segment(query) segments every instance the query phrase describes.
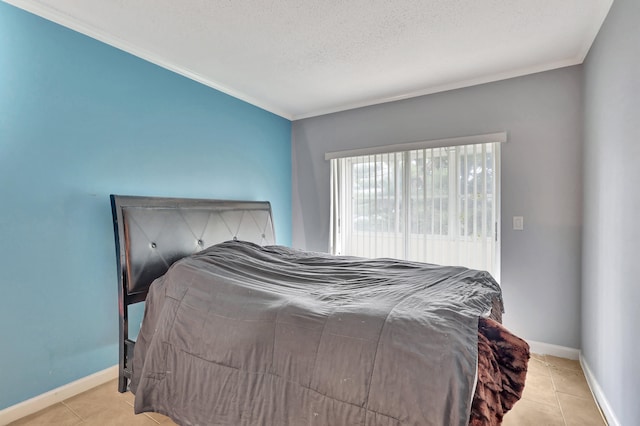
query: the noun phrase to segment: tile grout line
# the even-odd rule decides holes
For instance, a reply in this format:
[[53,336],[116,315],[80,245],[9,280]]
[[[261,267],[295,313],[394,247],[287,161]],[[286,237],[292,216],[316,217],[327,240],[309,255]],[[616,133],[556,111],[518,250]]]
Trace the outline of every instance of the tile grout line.
[[153,421],[154,423],[159,424],[161,423],[159,422],[150,416],[146,413],[143,413],[143,415],[144,415],[149,419]]
[[[134,408],[134,404],[129,401],[126,397],[122,396],[121,400],[133,410]],[[144,412],[146,413],[140,413],[157,424],[161,424],[160,422],[155,419],[148,413]]]
[[568,426],[565,414],[559,399],[558,396],[558,390],[556,385],[554,376],[549,363],[547,360],[546,355],[544,355],[545,365],[547,369],[551,379],[554,392],[554,396],[558,405],[563,420],[564,426]]
[[60,405],[61,404],[65,407],[73,414],[80,419],[83,424],[86,420],[85,418],[84,418],[72,408],[65,402],[67,400],[62,400],[64,401],[60,401]]

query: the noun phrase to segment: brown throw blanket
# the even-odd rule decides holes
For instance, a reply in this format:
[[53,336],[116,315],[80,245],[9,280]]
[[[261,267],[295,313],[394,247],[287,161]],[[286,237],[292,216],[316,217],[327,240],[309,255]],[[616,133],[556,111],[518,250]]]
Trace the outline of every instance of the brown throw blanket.
[[475,392],[469,424],[471,426],[489,426],[500,425],[504,416],[521,397],[524,387],[528,363],[530,356],[528,344],[523,340],[515,336],[499,323],[491,319],[480,318],[478,329],[478,382]]

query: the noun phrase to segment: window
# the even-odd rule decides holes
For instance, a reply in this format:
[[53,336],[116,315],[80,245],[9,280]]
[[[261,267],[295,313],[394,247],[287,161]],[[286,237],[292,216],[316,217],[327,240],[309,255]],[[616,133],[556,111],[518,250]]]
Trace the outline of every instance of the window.
[[[499,156],[500,142],[506,141],[506,134],[500,133],[469,138],[435,141],[444,144],[439,147],[421,147],[432,142],[382,147],[370,150],[326,154],[331,160],[332,240],[331,253],[369,257],[391,257],[440,264],[464,266],[489,271],[497,280],[499,273],[499,182]],[[401,150],[381,153],[394,148]],[[454,142],[467,142],[461,146]]]

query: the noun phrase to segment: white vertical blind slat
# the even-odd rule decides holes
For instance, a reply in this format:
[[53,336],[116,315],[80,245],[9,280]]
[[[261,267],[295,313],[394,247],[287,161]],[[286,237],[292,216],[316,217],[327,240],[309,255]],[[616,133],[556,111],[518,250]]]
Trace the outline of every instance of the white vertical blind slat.
[[[489,235],[487,224],[488,215],[487,212],[488,190],[487,173],[487,152],[486,145],[482,145],[482,174],[483,178],[482,205],[482,235],[485,241],[488,237],[491,241],[493,236]],[[487,258],[488,252],[487,245],[483,244],[484,249],[482,252],[482,264],[485,265],[487,264]]]
[[[464,199],[465,203],[464,213],[465,223],[465,233],[464,237],[467,242],[471,241],[471,232],[469,224],[471,223],[470,218],[471,214],[470,213],[471,208],[470,204],[469,181],[470,174],[469,161],[469,147],[465,145],[464,150],[464,154],[465,168],[464,181],[465,195]],[[464,244],[464,264],[471,264],[470,260],[469,255],[470,244]]]
[[479,250],[482,250],[483,244],[476,245],[479,239],[477,236],[478,229],[477,218],[478,199],[477,176],[478,178],[477,170],[478,166],[477,153],[477,145],[472,148],[473,152],[473,196],[472,200],[473,204],[473,222],[472,237],[471,239],[474,245],[471,249],[471,253],[472,259],[470,263],[472,265],[477,265],[477,255]]
[[[442,199],[444,192],[442,187],[444,182],[444,179],[442,175],[444,168],[443,160],[445,155],[444,149],[440,148],[439,163],[440,169],[438,170],[438,174],[440,177],[440,184],[438,196],[440,201],[440,209],[439,216],[440,224],[439,231],[438,235],[443,236],[444,234],[444,222],[442,214],[442,210],[443,204]],[[447,197],[447,207],[449,202],[449,197]]]

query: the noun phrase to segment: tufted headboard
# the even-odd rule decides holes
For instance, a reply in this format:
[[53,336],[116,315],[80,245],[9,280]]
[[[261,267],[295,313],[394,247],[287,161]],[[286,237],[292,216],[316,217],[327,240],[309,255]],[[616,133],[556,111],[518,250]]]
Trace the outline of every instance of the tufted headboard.
[[236,239],[253,242],[261,245],[276,244],[270,202],[239,201],[125,196],[111,194],[111,200],[118,273],[120,332],[120,372],[119,391],[126,391],[127,379],[131,377],[129,361],[133,355],[134,342],[128,339],[128,306],[145,300],[149,287],[154,280],[164,274],[175,261],[221,242]]

